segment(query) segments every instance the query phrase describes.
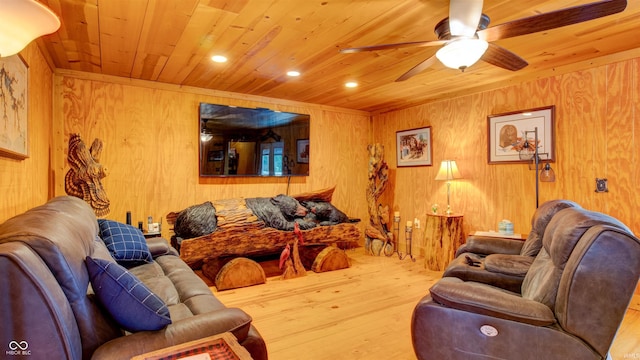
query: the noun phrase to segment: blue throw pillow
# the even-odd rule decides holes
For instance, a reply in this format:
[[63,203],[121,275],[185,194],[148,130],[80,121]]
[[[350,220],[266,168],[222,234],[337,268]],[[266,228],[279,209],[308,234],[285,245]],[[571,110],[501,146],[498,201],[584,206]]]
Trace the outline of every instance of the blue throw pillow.
[[159,330],[172,323],[167,305],[134,275],[124,268],[116,263],[101,259],[86,257],[86,263],[93,290],[99,301],[117,323],[124,329],[130,332]]
[[103,219],[98,219],[100,232],[100,236],[106,245],[113,258],[120,264],[128,267],[142,263],[149,263],[153,261],[152,257],[145,239],[142,233],[139,229],[127,224],[120,223],[115,221]]

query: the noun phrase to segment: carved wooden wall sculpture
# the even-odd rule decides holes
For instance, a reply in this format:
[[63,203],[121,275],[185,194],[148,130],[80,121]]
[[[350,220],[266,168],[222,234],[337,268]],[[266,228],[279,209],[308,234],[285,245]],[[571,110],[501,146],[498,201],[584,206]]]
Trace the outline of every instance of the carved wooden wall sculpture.
[[110,202],[100,180],[107,176],[107,170],[99,161],[103,145],[102,141],[96,138],[88,150],[86,146],[79,134],[71,134],[69,141],[68,160],[70,168],[65,177],[65,190],[68,195],[74,196],[82,199],[88,203],[94,210],[97,217],[107,216],[110,212]]

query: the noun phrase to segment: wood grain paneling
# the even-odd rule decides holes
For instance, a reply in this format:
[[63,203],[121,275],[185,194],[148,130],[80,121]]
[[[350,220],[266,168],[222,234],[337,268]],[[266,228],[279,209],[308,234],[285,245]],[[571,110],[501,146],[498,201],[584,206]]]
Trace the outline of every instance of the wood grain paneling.
[[[414,217],[424,220],[433,203],[438,203],[441,209],[446,208],[446,184],[434,180],[441,160],[455,159],[464,179],[452,182],[451,199],[453,211],[464,214],[465,233],[478,230],[497,230],[497,223],[502,219],[509,219],[515,223],[515,232],[526,234],[530,231],[530,221],[535,208],[535,172],[520,164],[491,165],[487,164],[487,115],[551,105],[556,105],[555,131],[557,160],[552,165],[556,173],[556,183],[540,183],[540,202],[558,198],[574,200],[587,209],[604,212],[620,219],[636,233],[640,233],[640,220],[635,214],[639,208],[640,174],[637,164],[640,152],[638,103],[640,90],[639,80],[640,60],[634,59],[522,83],[476,94],[445,100],[374,116],[374,140],[385,144],[387,161],[394,172],[394,183],[390,188],[393,208],[410,219]],[[395,153],[395,131],[432,125],[434,167],[396,168]],[[609,193],[595,193],[595,177],[609,179]]]
[[49,161],[51,154],[52,84],[52,72],[42,54],[35,44],[31,44],[24,50],[20,54],[28,65],[28,153],[29,157],[23,160],[16,160],[0,156],[0,222],[45,202],[48,198],[51,183]]
[[[639,207],[640,119],[640,59],[625,60],[540,79],[373,116],[359,111],[261,97],[170,85],[66,70],[57,70],[52,87],[51,71],[37,48],[32,45],[21,53],[29,65],[29,158],[23,161],[0,158],[0,221],[41,203],[51,196],[64,194],[67,143],[70,133],[78,132],[88,144],[97,136],[105,145],[101,162],[107,166],[109,174],[103,181],[112,205],[110,218],[124,221],[126,211],[132,211],[134,223],[150,215],[158,219],[168,213],[205,200],[270,195],[281,193],[293,194],[335,186],[334,203],[352,216],[367,220],[365,195],[367,159],[366,145],[380,141],[385,147],[385,157],[390,167],[390,186],[381,200],[402,213],[402,221],[418,218],[424,225],[427,210],[436,202],[444,209],[446,202],[446,183],[434,180],[440,160],[455,159],[465,179],[452,182],[451,202],[454,211],[464,214],[465,232],[495,229],[499,220],[506,218],[514,222],[516,233],[528,233],[535,206],[534,173],[525,165],[487,165],[487,115],[549,105],[556,105],[556,162],[552,164],[557,176],[556,183],[540,183],[540,201],[561,198],[574,200],[585,208],[605,212],[619,218],[636,233],[640,233],[640,218],[634,215]],[[271,107],[278,110],[308,113],[312,116],[310,176],[287,178],[199,178],[198,173],[198,135],[197,108],[200,101],[241,106]],[[395,131],[432,125],[434,166],[397,168],[395,157]],[[594,193],[596,177],[609,179],[609,193]],[[414,232],[414,244],[423,243],[423,230]]]
[[[166,217],[167,213],[210,200],[244,197],[274,196],[281,193],[294,194],[336,186],[332,202],[352,217],[364,218],[367,214],[364,190],[366,182],[367,156],[366,148],[370,137],[370,119],[368,113],[364,112],[234,94],[193,89],[114,77],[67,71],[55,75],[55,122],[58,129],[55,135],[56,149],[55,180],[55,195],[64,195],[64,175],[68,169],[66,157],[69,134],[79,133],[88,145],[97,137],[105,143],[100,162],[107,167],[109,175],[102,181],[111,202],[111,213],[108,218],[124,222],[126,211],[131,211],[133,222],[144,221],[150,216],[157,220]],[[236,105],[246,107],[268,107],[278,110],[311,114],[310,176],[286,178],[200,178],[198,170],[198,148],[199,144],[198,107],[200,102]],[[164,220],[163,235],[169,236],[168,225]]]

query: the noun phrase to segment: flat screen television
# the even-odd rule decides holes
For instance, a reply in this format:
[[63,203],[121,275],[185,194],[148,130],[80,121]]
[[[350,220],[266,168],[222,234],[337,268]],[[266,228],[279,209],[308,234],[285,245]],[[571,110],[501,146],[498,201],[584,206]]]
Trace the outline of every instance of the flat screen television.
[[204,103],[200,103],[199,108],[200,149],[199,154],[199,174],[206,177],[253,176],[309,176],[309,151],[310,115],[277,111],[265,108],[246,108]]

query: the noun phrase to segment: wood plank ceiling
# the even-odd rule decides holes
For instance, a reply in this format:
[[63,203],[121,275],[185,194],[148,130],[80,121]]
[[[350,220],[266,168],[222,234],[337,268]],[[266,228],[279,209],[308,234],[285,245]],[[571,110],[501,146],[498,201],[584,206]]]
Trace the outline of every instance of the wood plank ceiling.
[[[613,54],[634,54],[640,47],[640,0],[630,0],[624,12],[596,20],[539,33],[501,40],[496,43],[516,53],[530,63],[517,73],[495,67],[481,61],[463,72],[446,68],[440,62],[405,82],[393,82],[402,74],[437,51],[437,47],[408,48],[352,54],[339,54],[340,48],[411,41],[437,40],[433,27],[448,14],[448,0],[40,0],[61,17],[62,25],[59,31],[38,40],[57,68],[74,70],[321,104],[375,112],[381,112],[490,88],[556,71],[570,71]],[[489,26],[567,7],[590,3],[594,0],[485,0],[483,10],[492,20]],[[223,64],[213,63],[210,58],[215,54],[225,55],[230,60]],[[344,83],[351,80],[359,82],[358,88],[345,88]],[[289,70],[301,71],[301,76],[293,78],[286,75]]]

